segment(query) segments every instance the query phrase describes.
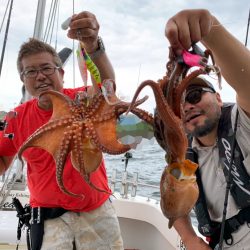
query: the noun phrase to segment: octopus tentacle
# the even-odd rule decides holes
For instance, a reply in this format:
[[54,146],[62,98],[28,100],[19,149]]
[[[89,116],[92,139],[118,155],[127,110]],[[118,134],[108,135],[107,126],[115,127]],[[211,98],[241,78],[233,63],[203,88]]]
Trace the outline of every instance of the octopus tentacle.
[[83,195],[77,194],[75,194],[67,190],[64,185],[63,180],[63,172],[64,168],[68,153],[70,152],[70,142],[72,138],[73,133],[72,129],[68,126],[67,129],[69,130],[64,132],[63,138],[60,145],[59,152],[56,158],[56,166],[57,164],[56,173],[56,177],[59,188],[65,193],[71,196],[76,197],[83,197]]
[[85,181],[94,189],[100,192],[102,192],[106,193],[110,195],[112,195],[112,193],[105,190],[101,189],[97,187],[91,182],[90,178],[90,174],[86,174],[84,177]]
[[53,108],[53,112],[51,118],[52,119],[67,116],[72,115],[72,113],[71,109],[73,106],[73,102],[69,97],[62,94],[62,93],[51,90],[47,90],[49,91],[42,92],[39,97],[40,98],[45,95],[49,97],[52,103],[53,107],[61,107],[59,108]]
[[178,116],[180,119],[181,117],[181,105],[182,101],[181,101],[184,92],[191,83],[191,80],[200,75],[205,73],[203,69],[201,68],[197,70],[196,70],[184,78],[181,82],[176,88],[174,97],[173,97],[175,105],[173,108],[173,110],[176,116]]
[[[156,98],[156,103],[158,111],[158,115],[160,116],[164,126],[168,129],[164,129],[165,139],[169,138],[168,141],[168,149],[171,155],[172,161],[181,161],[185,159],[185,154],[187,146],[187,139],[185,135],[181,121],[174,113],[169,106],[165,99],[160,87],[155,81],[148,80],[141,83],[134,96],[132,100],[131,105],[128,111],[133,107],[133,103],[136,99],[142,89],[147,86],[150,86],[152,89]],[[178,141],[178,143],[175,142]]]
[[89,103],[86,107],[86,104],[84,100],[81,100],[79,107],[79,111],[77,111],[83,115],[81,116],[86,116],[91,113],[97,113],[99,109],[102,104],[103,99],[101,95],[100,94],[96,94],[93,98],[89,100]]
[[93,121],[97,122],[98,123],[102,122],[107,121],[116,117],[116,116],[113,110],[110,110],[105,112],[101,115],[103,116],[101,116],[97,114],[97,115],[93,117]]
[[50,143],[50,148],[49,153],[53,155],[58,147],[58,142],[54,140],[50,140],[51,132],[56,128],[61,128],[55,133],[57,134],[53,136],[60,137],[61,133],[67,125],[68,125],[72,122],[72,118],[70,117],[69,117],[62,120],[55,120],[48,123],[42,126],[34,132],[31,136],[27,138],[25,142],[20,148],[18,152],[18,157],[21,161],[21,156],[26,149],[30,147],[39,147],[44,149],[47,150],[48,143],[49,145]]
[[[133,107],[136,107],[140,105],[145,102],[148,98],[147,94],[146,96],[145,96],[142,98],[138,100],[134,100]],[[120,104],[116,105],[116,109],[121,107],[124,106],[130,106],[131,103],[127,102],[121,102],[123,103],[118,103]]]
[[[85,164],[85,158],[90,156],[85,156],[85,154],[84,145],[81,134],[81,122],[77,124],[74,124],[73,133],[72,141],[75,146],[76,147],[72,150],[71,157],[73,165],[80,173],[87,183],[92,187],[97,190],[101,192],[105,192],[109,194],[111,194],[110,193],[95,186],[90,180],[90,178],[85,177],[90,175],[89,174],[97,169],[101,163],[102,157],[102,155],[95,169],[89,169],[87,168],[88,164]],[[92,161],[94,156],[97,160],[97,156],[98,155],[94,154],[96,155],[91,157],[90,157]]]
[[84,173],[85,175],[85,167],[83,155],[82,153],[84,149],[83,144],[81,132],[82,127],[82,123],[80,122],[75,122],[74,124],[73,122],[71,129],[73,130],[73,134],[71,142],[73,146],[73,147],[72,151],[76,151],[77,152],[76,154],[72,153],[71,154],[71,159],[73,167],[83,175]]
[[[154,119],[152,115],[146,111],[143,110],[138,108],[133,108],[130,112],[134,114],[149,124],[152,125],[154,124]],[[119,116],[124,113],[128,110],[130,104],[128,104],[121,106],[117,107],[117,111],[116,112],[117,116]]]
[[[115,129],[116,123],[116,118],[112,119],[115,120],[111,127],[109,123],[104,122],[99,125],[98,128],[94,128],[94,126],[89,124],[87,126],[89,129],[89,134],[93,142],[102,152],[112,154],[121,154],[126,152],[131,149],[134,145],[135,144],[125,145],[121,144],[117,139],[116,132],[116,127]],[[109,137],[107,138],[103,137],[101,132],[108,128],[107,127],[112,131],[114,131],[113,133],[109,133]]]
[[[211,50],[207,49],[206,51],[205,49],[205,53],[204,51],[206,57],[208,58],[210,56],[212,61],[213,67],[218,78],[219,89],[220,88],[221,90],[221,83],[222,77],[221,72],[218,66],[216,65],[214,57]],[[207,73],[209,73],[208,71]]]
[[168,83],[166,87],[166,92],[164,94],[170,107],[173,108],[175,104],[173,99],[174,95],[175,95],[174,90],[180,80],[181,77],[184,70],[185,70],[185,66],[182,65],[176,62],[174,68],[174,69],[169,79]]

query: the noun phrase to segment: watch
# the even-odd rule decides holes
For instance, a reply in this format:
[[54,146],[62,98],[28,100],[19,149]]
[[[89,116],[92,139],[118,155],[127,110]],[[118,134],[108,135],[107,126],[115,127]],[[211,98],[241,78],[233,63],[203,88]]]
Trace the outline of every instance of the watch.
[[92,53],[87,54],[92,58],[90,59],[94,59],[98,57],[103,53],[105,52],[105,47],[102,39],[99,35],[98,38],[97,42],[98,46],[97,50]]

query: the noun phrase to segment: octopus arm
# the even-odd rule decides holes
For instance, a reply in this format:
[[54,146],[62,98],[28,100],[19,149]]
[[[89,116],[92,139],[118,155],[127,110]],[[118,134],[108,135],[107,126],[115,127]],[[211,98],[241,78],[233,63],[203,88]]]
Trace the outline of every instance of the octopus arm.
[[85,137],[80,140],[78,145],[77,142],[74,142],[74,145],[76,145],[71,152],[71,158],[72,164],[76,170],[80,172],[83,177],[87,174],[88,174],[95,171],[100,165],[102,161],[103,157],[102,156],[102,152],[86,137]]
[[136,145],[133,144],[129,145],[125,145],[120,143],[117,138],[116,129],[116,117],[114,117],[110,119],[110,120],[99,123],[97,127],[96,125],[94,130],[92,136],[94,142],[101,151],[106,153],[113,154],[121,154],[128,151],[129,150]]
[[[86,174],[94,172],[100,165],[102,161],[102,153],[100,150],[96,149],[91,149],[87,148],[89,149],[84,149],[84,151],[80,152],[81,155],[82,153],[82,157],[80,159],[79,156],[79,151],[77,150],[73,150],[71,153],[71,158],[72,164],[76,170],[78,170],[81,174],[83,176]],[[80,161],[81,163],[83,160],[83,164],[80,165]],[[81,167],[84,166],[84,168]]]
[[[137,108],[133,108],[129,111],[139,117],[141,119],[153,126],[154,122],[154,119],[152,115],[145,111],[141,109]],[[118,115],[119,116],[127,111],[130,105],[129,103],[124,103],[126,104],[118,105],[117,104],[116,111],[116,115]]]
[[178,116],[180,119],[181,117],[181,105],[183,101],[182,100],[183,94],[184,92],[188,87],[191,83],[191,80],[198,76],[202,74],[204,74],[204,69],[200,68],[201,69],[195,70],[195,71],[191,73],[182,80],[180,84],[176,86],[174,98],[173,103],[174,101],[175,105],[173,108],[173,110],[176,116]]
[[42,93],[39,97],[40,98],[43,96],[48,96],[52,103],[53,107],[53,113],[51,117],[52,121],[54,119],[59,119],[63,117],[69,117],[72,112],[71,109],[73,101],[67,96],[59,92],[50,90]]
[[20,160],[23,153],[27,148],[34,147],[42,148],[43,149],[50,153],[54,158],[62,140],[62,134],[64,133],[65,127],[67,125],[56,125],[56,123],[50,123],[46,124],[40,128],[33,134],[28,138],[20,148],[18,152],[18,157]]
[[64,193],[74,197],[83,197],[83,195],[79,194],[75,194],[67,190],[63,182],[63,173],[66,161],[71,149],[70,144],[71,146],[72,134],[70,133],[65,133],[61,142],[59,146],[59,149],[57,153],[54,157],[54,158],[56,162],[56,178],[58,185],[62,192],[64,192]]
[[[146,101],[149,97],[148,96],[144,96],[144,97],[138,100],[135,100],[133,106],[134,107],[136,107],[140,105]],[[127,107],[132,103],[127,102],[123,102],[120,104],[127,106]]]
[[134,102],[142,89],[147,86],[150,86],[153,90],[156,102],[158,114],[163,123],[164,127],[164,132],[165,138],[168,143],[168,150],[173,158],[176,160],[181,161],[185,159],[185,154],[187,147],[187,139],[182,126],[181,121],[174,113],[169,106],[165,99],[161,89],[159,85],[153,81],[148,80],[141,83],[134,96],[130,107],[128,111],[132,110]]

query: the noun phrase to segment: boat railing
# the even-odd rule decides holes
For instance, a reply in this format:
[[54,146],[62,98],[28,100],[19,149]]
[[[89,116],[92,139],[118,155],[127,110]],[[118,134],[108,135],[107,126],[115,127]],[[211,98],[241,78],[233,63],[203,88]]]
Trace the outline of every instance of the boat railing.
[[[144,183],[139,181],[139,173],[137,172],[131,175],[132,174],[127,171],[127,167],[129,159],[132,158],[132,154],[129,152],[127,152],[122,160],[125,162],[125,168],[123,172],[121,172],[121,177],[118,178],[118,170],[113,170],[109,179],[109,185],[112,192],[119,192],[122,198],[126,199],[130,196],[131,197],[136,197],[138,191],[140,187],[143,187],[157,190],[157,192],[160,192],[159,185],[155,185]],[[15,190],[25,191],[27,183],[26,182],[26,178],[22,166],[21,162],[17,159],[15,159],[12,165],[6,173],[2,176],[0,180],[2,184],[0,187],[0,210],[7,198],[10,194],[11,190]],[[152,198],[155,200],[157,205],[160,201],[152,195],[146,195],[142,194],[149,200]]]
[[15,158],[12,163],[12,164],[6,173],[2,175],[1,179],[2,185],[0,191],[0,210],[3,205],[10,194],[11,190],[15,189],[16,190],[25,190],[26,186],[26,179],[24,173],[23,175],[23,170],[21,162],[15,157]]
[[[138,181],[139,177],[139,173],[135,172],[132,176],[132,178],[129,178],[129,174],[127,170],[127,167],[129,159],[132,158],[132,154],[130,152],[126,152],[122,161],[126,162],[125,163],[125,170],[121,173],[121,177],[119,180],[117,177],[117,170],[115,169],[113,170],[109,179],[110,179],[109,184],[112,192],[116,191],[119,187],[117,188],[118,183],[120,186],[120,194],[122,198],[128,198],[128,196],[134,197],[137,195],[138,187],[144,187],[156,189],[157,189],[158,192],[160,189],[159,185],[154,185],[141,182]],[[148,197],[147,196],[148,200],[150,199],[149,195]],[[156,203],[158,203],[158,200],[156,200]],[[129,192],[130,188],[132,190]]]

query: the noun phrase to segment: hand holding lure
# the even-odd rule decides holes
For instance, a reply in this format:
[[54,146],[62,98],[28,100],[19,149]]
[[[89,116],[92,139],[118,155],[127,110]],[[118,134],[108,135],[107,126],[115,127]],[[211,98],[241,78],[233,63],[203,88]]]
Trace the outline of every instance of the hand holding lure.
[[[206,73],[209,74],[212,72],[217,75],[218,79],[219,88],[221,89],[221,75],[219,67],[216,65],[212,54],[211,51],[207,50],[204,52],[198,47],[199,46],[195,44],[193,45],[192,46],[192,50],[188,51],[187,50],[183,50],[181,55],[177,57],[177,59],[178,63],[187,65],[190,68],[194,67],[198,67],[205,70]],[[208,60],[209,56],[211,59],[213,64],[209,64]]]
[[[115,102],[110,102],[109,99],[110,96],[114,95],[114,90],[110,91],[111,88],[115,86],[113,81],[111,80],[106,80],[105,84],[103,86],[100,73],[97,67],[88,54],[84,46],[83,42],[81,42],[81,35],[80,31],[77,31],[77,38],[79,41],[79,43],[77,51],[77,56],[80,73],[85,86],[87,86],[87,79],[88,73],[87,75],[87,70],[89,71],[94,81],[93,82],[93,87],[95,91],[95,92],[99,92],[101,90],[104,97],[106,101],[109,105],[113,105],[117,103]],[[62,29],[66,30],[68,28],[71,21],[71,17],[67,19],[61,25]]]
[[[87,86],[87,71],[88,69],[90,73],[94,79],[96,83],[93,87],[94,87],[96,91],[98,90],[99,92],[99,88],[101,84],[101,77],[98,69],[86,51],[84,47],[84,45],[81,41],[81,36],[80,32],[77,31],[77,38],[79,41],[79,43],[77,51],[76,50],[77,55],[78,63],[81,76],[85,86]],[[67,30],[69,27],[72,17],[68,17],[61,25],[61,28],[65,30]],[[97,83],[97,87],[96,85]]]

